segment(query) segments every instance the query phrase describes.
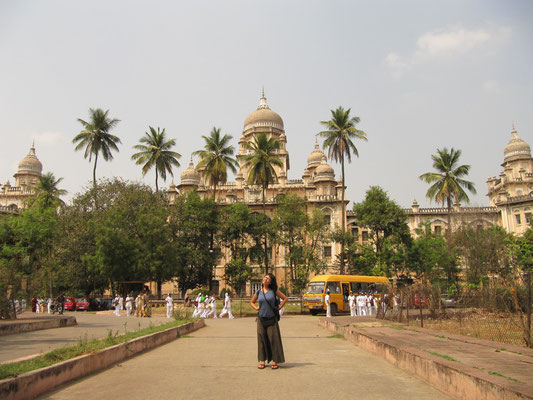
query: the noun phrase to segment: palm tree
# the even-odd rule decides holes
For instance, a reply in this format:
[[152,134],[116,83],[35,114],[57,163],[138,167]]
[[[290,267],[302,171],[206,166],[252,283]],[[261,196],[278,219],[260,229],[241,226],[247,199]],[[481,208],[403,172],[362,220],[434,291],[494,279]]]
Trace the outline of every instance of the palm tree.
[[[277,175],[273,166],[283,167],[283,163],[277,154],[281,146],[280,141],[272,137],[268,137],[266,133],[260,133],[255,135],[252,142],[245,142],[244,146],[249,153],[244,156],[244,167],[248,169],[247,183],[253,185],[260,185],[262,188],[262,194],[263,212],[266,216],[266,204],[265,197],[266,191],[269,185],[277,181]],[[265,231],[264,243],[265,269],[265,273],[268,273],[268,256],[267,235]]]
[[229,168],[233,173],[237,173],[237,161],[232,157],[234,153],[234,147],[227,144],[233,137],[230,135],[225,135],[221,137],[221,130],[214,127],[208,136],[201,136],[205,141],[204,149],[192,153],[200,157],[200,161],[195,169],[202,171],[202,175],[208,179],[213,186],[213,200],[216,201],[216,191],[218,183],[226,183],[227,179],[227,169]]
[[136,165],[144,164],[142,170],[143,177],[153,167],[155,167],[156,176],[155,179],[156,193],[158,190],[158,178],[159,174],[166,182],[167,172],[173,177],[172,166],[180,167],[178,159],[182,156],[178,153],[170,150],[175,144],[175,139],[166,140],[165,134],[165,130],[158,127],[156,131],[153,127],[149,126],[150,133],[145,132],[145,135],[139,141],[145,144],[139,144],[132,147],[140,152],[132,155],[131,159],[136,161]]
[[[325,139],[323,145],[324,149],[328,149],[328,154],[329,158],[341,163],[341,168],[342,188],[341,192],[342,202],[342,228],[343,238],[346,229],[345,190],[345,157],[350,163],[352,154],[358,157],[359,153],[353,142],[354,139],[368,140],[364,131],[356,129],[355,125],[360,122],[360,117],[350,117],[351,108],[344,110],[341,105],[335,110],[330,110],[332,118],[328,121],[323,121],[319,122],[327,129],[318,133]],[[344,274],[344,238],[341,244],[340,274]]]
[[113,159],[112,150],[119,151],[117,144],[121,143],[119,138],[109,133],[121,120],[116,119],[112,119],[108,116],[109,110],[95,109],[90,108],[89,113],[90,119],[89,123],[79,118],[78,120],[83,126],[84,129],[73,139],[73,143],[77,143],[75,150],[77,151],[85,148],[84,158],[88,158],[90,162],[94,154],[93,184],[96,189],[96,171],[99,154],[102,153],[104,160],[108,161]]
[[40,177],[35,189],[37,194],[36,198],[39,203],[45,208],[58,203],[65,204],[60,198],[60,196],[67,194],[66,190],[58,188],[59,183],[64,179],[62,178],[56,179],[52,172],[47,172]]
[[451,218],[452,206],[454,202],[464,201],[469,202],[468,196],[463,188],[467,189],[475,195],[476,191],[473,183],[461,178],[468,175],[470,169],[470,165],[458,165],[461,154],[461,150],[456,150],[452,147],[450,151],[445,147],[443,150],[437,149],[437,154],[431,156],[433,160],[433,168],[438,172],[429,172],[421,175],[419,178],[428,183],[432,184],[425,195],[430,199],[447,205],[448,213],[448,232],[451,228]]

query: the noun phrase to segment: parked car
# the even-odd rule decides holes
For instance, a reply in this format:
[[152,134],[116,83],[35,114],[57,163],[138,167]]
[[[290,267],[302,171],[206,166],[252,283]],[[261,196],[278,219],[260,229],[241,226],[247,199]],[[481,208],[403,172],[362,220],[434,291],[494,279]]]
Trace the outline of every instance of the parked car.
[[80,298],[76,300],[76,305],[75,307],[76,311],[81,310],[89,311],[90,305],[89,301],[85,298]]
[[442,306],[446,308],[451,307],[455,307],[457,304],[456,300],[451,296],[447,294],[442,294],[441,296],[441,300]]
[[70,311],[75,311],[76,309],[76,299],[73,297],[65,297],[64,309]]
[[98,305],[98,310],[110,310],[114,308],[112,305],[112,299],[96,299],[96,301]]
[[414,296],[414,307],[416,308],[420,308],[422,305],[422,308],[426,307],[427,303],[427,301],[426,297],[416,293]]

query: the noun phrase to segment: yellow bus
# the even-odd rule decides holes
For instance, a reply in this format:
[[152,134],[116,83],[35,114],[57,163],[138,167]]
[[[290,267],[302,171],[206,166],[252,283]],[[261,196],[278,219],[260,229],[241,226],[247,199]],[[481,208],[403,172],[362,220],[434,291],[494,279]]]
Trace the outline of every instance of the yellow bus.
[[379,295],[389,290],[390,286],[389,278],[378,276],[346,275],[317,275],[309,282],[306,292],[303,297],[303,306],[309,309],[311,315],[316,315],[320,312],[326,310],[324,299],[328,288],[330,292],[331,312],[333,316],[339,311],[349,311],[348,299],[349,293],[352,292],[356,295],[360,293],[367,292],[377,293]]

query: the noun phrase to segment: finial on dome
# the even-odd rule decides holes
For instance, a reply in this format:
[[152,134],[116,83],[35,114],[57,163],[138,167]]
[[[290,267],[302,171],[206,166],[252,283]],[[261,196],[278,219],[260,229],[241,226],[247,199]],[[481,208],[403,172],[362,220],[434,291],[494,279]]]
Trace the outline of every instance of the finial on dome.
[[260,100],[260,104],[258,108],[259,109],[269,109],[269,107],[267,103],[267,100],[264,94],[264,86],[263,86]]

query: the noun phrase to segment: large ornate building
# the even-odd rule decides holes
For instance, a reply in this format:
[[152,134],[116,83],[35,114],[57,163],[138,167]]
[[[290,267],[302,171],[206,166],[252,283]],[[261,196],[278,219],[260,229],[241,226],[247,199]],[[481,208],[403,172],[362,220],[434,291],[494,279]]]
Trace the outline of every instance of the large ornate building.
[[25,208],[28,200],[35,195],[34,189],[42,173],[42,165],[35,153],[35,148],[33,144],[28,155],[21,160],[18,165],[18,171],[14,174],[15,182],[12,187],[9,180],[3,185],[0,184],[0,213],[18,213],[19,209]]
[[[246,181],[248,173],[244,160],[247,151],[244,143],[251,142],[256,134],[266,133],[280,141],[281,147],[278,153],[278,157],[282,162],[282,166],[275,166],[278,182],[269,186],[266,193],[266,214],[273,217],[277,204],[277,196],[283,194],[294,194],[307,200],[307,209],[310,215],[316,207],[323,211],[332,228],[341,225],[342,209],[348,202],[343,205],[341,198],[341,182],[336,180],[334,170],[327,162],[325,154],[321,151],[317,141],[311,150],[307,160],[307,165],[302,174],[302,179],[288,179],[288,173],[290,166],[290,158],[286,148],[287,140],[282,119],[279,114],[271,110],[263,93],[261,97],[259,107],[245,118],[241,137],[238,142],[239,146],[237,157],[239,168],[235,181],[217,186],[217,201],[222,205],[240,202],[249,206],[252,212],[262,212],[262,188],[255,185],[249,185]],[[191,157],[190,165],[181,175],[180,183],[176,186],[171,184],[168,192],[171,203],[179,193],[195,190],[202,196],[212,196],[213,189],[195,168]],[[288,271],[285,260],[285,253],[283,247],[273,247],[271,257],[271,267],[276,275],[282,282]],[[340,249],[338,245],[331,243],[323,243],[324,263],[332,266]],[[225,254],[216,268],[215,281],[221,281],[224,273],[224,266],[229,260],[229,255]],[[247,293],[256,289],[260,284],[259,280],[247,286]]]

